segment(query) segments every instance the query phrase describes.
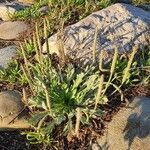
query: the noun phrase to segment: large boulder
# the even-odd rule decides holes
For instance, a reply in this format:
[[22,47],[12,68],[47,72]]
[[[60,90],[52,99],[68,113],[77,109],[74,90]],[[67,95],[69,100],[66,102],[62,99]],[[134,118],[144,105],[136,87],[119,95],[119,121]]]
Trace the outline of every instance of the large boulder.
[[24,22],[20,21],[13,21],[15,22],[9,21],[5,21],[7,22],[2,22],[0,25],[0,39],[8,40],[12,40],[17,38],[19,37],[21,33],[24,33],[27,29],[28,31],[28,24],[27,26]]
[[127,107],[120,110],[117,115],[115,115],[111,122],[108,125],[104,135],[98,141],[99,144],[102,149],[106,150],[130,150],[128,149],[136,150],[149,150],[150,146],[150,98],[142,97],[136,97]]
[[24,109],[24,105],[21,99],[21,95],[16,91],[5,91],[0,93],[0,130],[15,128],[28,128],[29,126],[25,118],[27,117],[23,111]]
[[[86,59],[91,60],[93,52],[94,46],[94,39],[96,39],[96,55],[99,56],[99,53],[102,49],[106,51],[105,58],[106,59],[110,57],[109,53],[113,52],[114,46],[118,47],[120,53],[126,53],[130,51],[134,45],[141,47],[148,44],[150,37],[150,12],[144,11],[143,9],[133,6],[129,4],[125,4],[117,3],[99,11],[93,13],[84,19],[75,24],[69,26],[64,29],[63,37],[62,35],[57,33],[48,39],[49,43],[50,52],[59,54],[59,50],[60,46],[58,46],[60,42],[59,37],[63,41],[65,54],[67,54],[71,57],[75,59],[85,60]],[[43,46],[43,51],[46,52],[46,42]]]

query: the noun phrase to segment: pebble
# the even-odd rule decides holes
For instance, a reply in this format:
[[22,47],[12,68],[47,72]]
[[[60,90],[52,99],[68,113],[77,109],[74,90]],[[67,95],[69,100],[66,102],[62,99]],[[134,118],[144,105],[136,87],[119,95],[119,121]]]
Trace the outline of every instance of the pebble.
[[0,25],[0,39],[8,40],[12,40],[18,38],[20,34],[24,32],[28,29],[28,25],[21,21],[13,21],[15,22],[9,21],[5,21],[7,22],[2,22]]
[[1,3],[0,6],[0,17],[3,21],[7,21],[11,19],[12,15],[16,12],[21,10],[27,7],[26,5],[25,7],[25,5],[13,2],[9,2],[11,3]]
[[11,46],[10,46],[0,49],[0,68],[6,68],[10,62],[11,62],[13,57],[15,57],[17,49],[17,47],[13,45]]
[[[19,92],[15,91],[4,91],[0,93],[0,130],[15,128],[25,128],[29,127],[29,126],[26,120],[24,119],[28,116],[24,116],[26,115],[24,114],[18,116],[18,114],[23,111],[24,107],[24,105],[21,99],[21,96]],[[16,118],[17,115],[18,117]],[[14,119],[15,118],[17,119]]]

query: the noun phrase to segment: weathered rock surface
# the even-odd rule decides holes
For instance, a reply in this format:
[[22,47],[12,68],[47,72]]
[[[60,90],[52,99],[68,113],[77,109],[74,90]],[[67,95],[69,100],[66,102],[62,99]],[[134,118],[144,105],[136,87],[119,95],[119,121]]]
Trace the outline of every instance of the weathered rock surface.
[[24,32],[28,29],[28,24],[27,26],[24,22],[20,21],[16,21],[12,22],[10,21],[6,21],[8,22],[4,22],[0,24],[0,39],[11,40],[18,38],[20,34]]
[[25,114],[20,114],[20,112],[22,112],[24,108],[24,105],[22,101],[21,100],[21,94],[20,96],[19,92],[15,91],[5,91],[0,93],[0,130],[10,128],[10,129],[13,128],[25,128],[29,127],[29,126],[25,119]]
[[125,108],[124,108],[121,110],[119,112],[108,125],[107,130],[104,135],[104,136],[99,139],[98,142],[102,149],[105,150],[117,150],[115,149],[124,150],[149,150],[150,148],[150,98],[142,97],[136,97],[133,101],[133,102],[129,104],[129,107]]
[[[106,59],[110,57],[108,54],[112,52],[115,46],[119,47],[118,48],[120,53],[124,53],[129,52],[134,45],[141,47],[148,44],[148,39],[150,39],[150,13],[141,9],[128,4],[120,4],[118,3],[113,5],[94,13],[93,13],[84,19],[75,24],[69,26],[64,29],[63,39],[64,45],[64,49],[65,53],[75,59],[86,60],[84,59],[90,60],[92,59],[94,40],[97,35],[96,52],[97,56],[99,56],[99,52],[103,49],[107,52],[105,58]],[[58,33],[57,33],[49,38],[49,47],[51,53],[55,52],[55,53],[59,54],[58,37]],[[43,46],[43,51],[46,52],[46,42]],[[97,33],[96,35],[95,33],[97,28]]]
[[17,50],[16,46],[9,46],[7,47],[6,47],[2,49],[0,49],[0,68],[3,67],[1,68],[6,68],[8,64],[16,54],[16,50]]
[[11,17],[15,12],[25,8],[27,6],[23,5],[22,5],[18,3],[13,2],[11,3],[4,3],[0,4],[0,18],[5,21],[10,20]]

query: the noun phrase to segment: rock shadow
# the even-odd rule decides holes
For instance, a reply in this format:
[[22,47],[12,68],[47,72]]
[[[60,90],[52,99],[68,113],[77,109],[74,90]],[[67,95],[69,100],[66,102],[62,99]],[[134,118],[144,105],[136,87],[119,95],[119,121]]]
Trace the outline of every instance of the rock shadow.
[[135,113],[131,114],[128,118],[127,123],[123,131],[124,135],[124,139],[128,141],[128,150],[130,150],[132,144],[135,138],[138,137],[139,139],[143,139],[149,136],[150,136],[150,108],[149,110],[150,105],[149,100],[143,99],[145,100],[142,100],[138,101],[138,102],[133,109],[134,109],[134,108],[138,110],[137,113]]

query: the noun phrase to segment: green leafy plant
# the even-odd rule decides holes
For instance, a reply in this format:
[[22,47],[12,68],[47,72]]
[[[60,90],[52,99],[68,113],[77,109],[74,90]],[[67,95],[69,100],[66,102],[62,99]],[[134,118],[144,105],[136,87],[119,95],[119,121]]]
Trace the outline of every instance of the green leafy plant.
[[[80,124],[89,123],[89,119],[101,112],[98,107],[98,105],[103,103],[107,103],[110,93],[106,92],[108,88],[112,86],[115,90],[119,92],[121,96],[121,100],[123,100],[123,95],[121,90],[119,86],[115,83],[116,77],[114,77],[117,59],[117,48],[115,52],[110,69],[110,74],[106,75],[104,74],[99,76],[100,72],[95,70],[97,69],[93,66],[85,66],[79,69],[75,69],[73,65],[69,65],[65,70],[62,70],[58,64],[58,68],[53,67],[51,60],[47,57],[43,58],[43,56],[39,59],[38,63],[34,63],[34,65],[30,62],[28,62],[25,54],[23,54],[25,64],[23,68],[26,77],[33,92],[33,96],[29,100],[29,107],[38,109],[34,113],[35,115],[31,118],[30,123],[34,129],[33,134],[30,132],[26,132],[27,136],[32,137],[28,139],[38,142],[42,142],[44,138],[48,142],[51,138],[51,134],[56,127],[59,126],[65,122],[64,129],[65,135],[79,136]],[[132,59],[128,63],[127,67],[125,65],[124,70],[126,67],[129,70]],[[37,55],[41,54],[39,53],[40,49],[37,50]],[[75,126],[73,123],[76,117]],[[43,139],[38,140],[40,136]],[[125,78],[123,83],[124,83],[127,78]],[[42,46],[35,46],[39,48]],[[22,50],[23,53],[26,50]],[[124,78],[123,75],[122,73],[122,78]],[[50,139],[47,140],[48,136]],[[49,120],[48,122],[45,120]]]
[[76,21],[76,19],[81,19],[89,14],[94,11],[104,8],[113,3],[115,3],[116,0],[98,0],[94,1],[82,0],[65,0],[67,1],[59,0],[46,0],[40,1],[40,0],[36,2],[30,7],[28,8],[23,9],[25,10],[18,11],[10,18],[19,20],[18,19],[22,20],[31,19],[31,18],[34,19],[40,18],[43,14],[38,10],[43,6],[49,6],[49,10],[47,16],[48,17],[50,21],[52,26],[54,26],[54,21],[58,21],[58,18],[62,18],[66,21],[68,21],[72,19]]
[[[52,69],[48,76],[47,74],[44,79],[40,78],[42,77],[40,71],[39,73],[39,68],[33,67],[32,70],[34,74],[34,84],[35,88],[34,88],[36,92],[34,97],[30,98],[30,106],[32,107],[36,107],[43,110],[44,113],[45,111],[45,116],[42,118],[46,118],[47,115],[51,118],[51,122],[47,124],[50,126],[53,124],[58,125],[62,123],[62,121],[66,120],[65,113],[67,117],[72,116],[70,119],[75,116],[76,112],[78,115],[77,114],[77,119],[78,121],[78,116],[83,115],[79,114],[80,110],[82,113],[85,111],[92,101],[92,98],[94,98],[95,90],[97,87],[98,83],[98,74],[90,75],[91,71],[88,67],[83,71],[77,74],[75,72],[74,68],[71,66],[69,66],[66,73],[62,73],[58,72],[53,68],[50,69]],[[79,127],[76,126],[76,135],[78,131],[77,131]],[[64,128],[67,130],[67,127]],[[50,81],[48,80],[50,77]],[[52,129],[55,127],[54,125]]]
[[7,68],[0,68],[0,81],[3,81],[14,84],[18,84],[22,85],[27,83],[27,82],[23,74],[22,75],[22,71],[20,69],[20,65],[18,61],[16,60],[15,60],[9,64]]

